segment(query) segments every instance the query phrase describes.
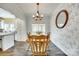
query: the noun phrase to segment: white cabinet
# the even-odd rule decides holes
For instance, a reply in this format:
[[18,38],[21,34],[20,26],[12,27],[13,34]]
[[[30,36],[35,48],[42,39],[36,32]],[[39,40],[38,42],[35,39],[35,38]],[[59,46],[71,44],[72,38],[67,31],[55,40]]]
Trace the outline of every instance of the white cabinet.
[[15,32],[11,33],[0,33],[0,38],[1,36],[0,40],[1,38],[0,43],[0,48],[4,51],[14,46],[15,33]]

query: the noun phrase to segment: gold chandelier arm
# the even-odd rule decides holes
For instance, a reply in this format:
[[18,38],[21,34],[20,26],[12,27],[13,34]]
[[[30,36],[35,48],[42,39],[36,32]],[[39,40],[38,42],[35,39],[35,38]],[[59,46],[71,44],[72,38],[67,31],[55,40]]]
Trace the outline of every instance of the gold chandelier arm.
[[44,15],[40,14],[39,9],[39,3],[36,3],[37,10],[35,15],[33,15],[33,20],[34,18],[37,22],[37,20],[42,20],[43,16]]

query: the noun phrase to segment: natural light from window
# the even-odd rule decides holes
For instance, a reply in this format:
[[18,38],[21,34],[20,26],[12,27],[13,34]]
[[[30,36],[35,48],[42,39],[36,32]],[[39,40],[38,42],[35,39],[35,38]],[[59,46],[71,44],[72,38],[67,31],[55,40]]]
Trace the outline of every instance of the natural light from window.
[[32,24],[32,33],[35,33],[40,32],[45,33],[45,24]]

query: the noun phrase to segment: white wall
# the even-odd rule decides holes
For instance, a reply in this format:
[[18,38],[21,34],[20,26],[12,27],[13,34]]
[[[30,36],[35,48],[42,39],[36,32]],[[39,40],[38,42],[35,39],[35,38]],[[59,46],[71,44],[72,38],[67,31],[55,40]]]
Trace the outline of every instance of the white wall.
[[[32,32],[32,23],[34,23],[34,20],[33,22],[34,19],[33,20],[32,16],[33,15],[29,14],[27,15],[26,16],[26,22],[27,32]],[[44,15],[44,17],[42,23],[45,23],[46,27],[46,32],[50,32],[50,20],[51,18],[50,17],[52,16],[48,15]]]
[[16,30],[17,32],[15,37],[17,38],[14,40],[19,41],[26,41],[27,37],[26,24],[26,22],[25,21],[20,19],[16,19],[16,24],[15,22]]
[[[79,55],[79,4],[60,4],[54,12],[52,16],[52,20],[50,21],[51,23],[51,39],[54,44],[59,47],[62,51],[68,55]],[[62,29],[58,29],[55,24],[56,15],[57,15],[60,10],[63,10],[61,9],[66,9],[68,11],[69,15],[69,19],[67,25]]]

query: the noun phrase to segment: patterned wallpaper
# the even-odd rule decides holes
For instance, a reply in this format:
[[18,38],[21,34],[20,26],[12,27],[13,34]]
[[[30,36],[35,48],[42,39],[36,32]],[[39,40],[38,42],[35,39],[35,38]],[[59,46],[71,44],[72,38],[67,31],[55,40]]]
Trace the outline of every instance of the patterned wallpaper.
[[[70,3],[68,4],[60,4],[57,8],[52,15],[52,20],[50,21],[51,25],[51,39],[53,43],[59,47],[62,51],[68,55],[79,55],[79,4],[75,3],[77,4],[72,3],[74,4]],[[62,29],[58,29],[55,24],[56,15],[59,14],[57,13],[63,9],[66,9],[68,11],[69,15],[69,19],[67,25]]]

